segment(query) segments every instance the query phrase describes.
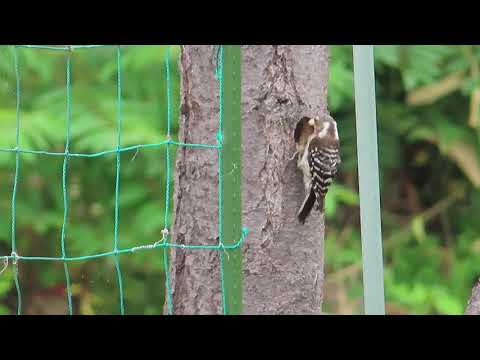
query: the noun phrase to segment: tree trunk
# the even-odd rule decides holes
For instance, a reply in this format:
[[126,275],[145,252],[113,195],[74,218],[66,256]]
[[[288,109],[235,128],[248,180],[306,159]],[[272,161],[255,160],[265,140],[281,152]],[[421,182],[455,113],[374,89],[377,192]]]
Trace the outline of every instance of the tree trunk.
[[[244,244],[244,314],[319,314],[321,310],[324,277],[323,268],[324,225],[318,212],[314,212],[303,227],[296,219],[296,213],[304,198],[302,178],[292,157],[294,152],[293,131],[296,122],[304,115],[317,115],[327,109],[328,50],[326,46],[242,46],[242,172],[243,222],[250,232]],[[178,148],[175,179],[173,241],[182,244],[215,244],[218,235],[217,198],[217,156],[215,150],[188,148]],[[218,87],[215,77],[215,46],[183,46],[181,59],[182,87],[182,117],[180,121],[179,141],[187,143],[204,143],[215,144],[218,125]],[[173,295],[173,311],[177,314],[221,314],[221,300],[219,271],[219,257],[217,251],[172,249],[171,254],[171,287]]]
[[466,315],[480,315],[480,279],[479,279],[476,284],[472,291],[472,294],[465,312]]

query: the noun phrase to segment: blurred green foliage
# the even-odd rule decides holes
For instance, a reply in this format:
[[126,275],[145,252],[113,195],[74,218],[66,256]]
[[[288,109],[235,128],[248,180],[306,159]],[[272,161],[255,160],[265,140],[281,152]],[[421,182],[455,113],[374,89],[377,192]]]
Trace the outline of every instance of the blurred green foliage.
[[[387,312],[403,314],[459,314],[463,312],[474,281],[480,274],[480,223],[475,219],[480,210],[479,107],[480,101],[479,46],[376,46],[375,50],[377,99]],[[336,313],[362,313],[361,250],[357,185],[355,121],[351,46],[331,46],[329,108],[339,124],[343,161],[340,177],[327,196],[326,209],[328,220],[326,247],[326,311]],[[65,53],[52,51],[20,49],[21,86],[21,148],[63,152],[66,128]],[[114,47],[75,51],[73,59],[73,114],[71,151],[87,153],[114,149],[116,145],[116,57]],[[112,250],[113,246],[115,159],[113,155],[90,159],[71,158],[68,177],[70,204],[66,242],[68,255],[77,256]],[[60,234],[63,212],[61,181],[62,158],[39,155],[22,155],[17,200],[17,253],[27,256],[60,256]],[[133,46],[124,48],[123,67],[123,146],[160,142],[165,139],[167,108],[165,68],[166,48],[161,46]],[[165,197],[165,154],[162,148],[122,154],[119,239],[121,248],[153,243],[161,237]],[[126,312],[130,314],[158,314],[162,312],[164,297],[164,279],[161,249],[120,256],[124,280]],[[114,266],[111,257],[71,264],[75,314],[119,313],[119,298]],[[52,304],[54,297],[65,299],[64,276],[62,263],[22,262],[20,268],[24,313],[39,313],[39,303]],[[0,49],[0,148],[15,148],[15,74],[12,48],[3,45]],[[15,165],[13,153],[0,152],[0,255],[9,255],[11,250],[11,198]],[[15,313],[17,299],[10,265],[0,276],[0,314]],[[178,47],[172,47],[173,119],[178,119],[179,100]]]
[[[476,218],[480,210],[480,176],[479,137],[480,107],[479,46],[375,46],[377,110],[381,193],[385,267],[385,288],[388,313],[433,314],[460,314],[464,311],[474,282],[480,275],[480,224]],[[328,219],[326,254],[327,271],[326,280],[332,290],[327,292],[327,311],[362,313],[361,251],[357,189],[356,149],[352,51],[352,46],[331,46],[329,93],[329,109],[338,122],[342,141],[343,161],[339,183],[327,196],[326,207]]]
[[[115,46],[96,49],[76,50],[72,58],[72,103],[71,152],[89,153],[115,149],[116,145],[117,105],[117,60]],[[66,122],[66,53],[39,49],[19,49],[21,88],[21,126],[20,145],[22,149],[56,151],[62,152],[65,146]],[[68,171],[69,217],[66,233],[66,251],[69,256],[81,256],[113,250],[114,228],[115,154],[94,158],[70,158]],[[17,192],[17,241],[18,253],[25,256],[61,256],[60,233],[63,217],[63,198],[61,185],[62,157],[22,154],[21,159],[19,181]],[[131,46],[123,49],[123,121],[122,146],[155,143],[165,140],[167,112],[166,46]],[[119,247],[124,248],[153,243],[161,238],[164,219],[166,175],[165,148],[156,148],[122,153],[121,161]],[[164,298],[164,282],[162,249],[120,256],[124,282],[126,311],[130,314],[161,314]],[[73,283],[75,313],[119,313],[119,298],[113,258],[103,258],[70,265]],[[21,262],[20,271],[24,313],[34,312],[35,303],[51,302],[52,296],[65,297],[63,268],[61,264]],[[1,46],[0,51],[0,148],[15,148],[15,119],[16,89],[13,50],[11,46]],[[11,201],[16,154],[0,152],[0,255],[8,255],[11,251]],[[0,276],[0,313],[16,313],[16,294],[11,267]],[[179,94],[179,76],[177,66],[179,47],[171,47],[172,94]],[[173,96],[173,118],[178,119],[179,97]],[[178,125],[176,120],[172,131],[176,134]]]

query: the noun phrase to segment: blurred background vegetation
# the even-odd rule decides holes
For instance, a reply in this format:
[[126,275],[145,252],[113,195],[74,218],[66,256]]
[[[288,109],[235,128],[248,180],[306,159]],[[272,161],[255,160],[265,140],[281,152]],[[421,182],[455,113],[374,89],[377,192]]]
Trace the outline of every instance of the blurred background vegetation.
[[[477,218],[480,208],[480,160],[479,155],[480,85],[479,70],[480,46],[375,46],[377,111],[384,252],[387,314],[460,314],[464,311],[474,283],[480,275],[480,223]],[[329,88],[329,108],[339,124],[344,159],[339,183],[327,198],[328,222],[326,253],[327,305],[325,310],[335,313],[362,313],[361,250],[357,185],[354,93],[352,71],[352,46],[332,46]]]
[[[480,108],[479,46],[376,46],[376,79],[387,312],[393,314],[462,314],[474,282],[480,275],[480,223],[475,219],[480,210],[479,112]],[[340,125],[344,160],[339,180],[327,195],[326,208],[329,223],[326,244],[326,268],[327,290],[324,310],[329,313],[362,314],[362,278],[356,159],[355,119],[351,46],[331,46],[329,109]],[[45,50],[20,49],[22,99],[20,144],[23,149],[63,151],[66,131],[65,53]],[[72,152],[94,152],[116,148],[116,49],[108,48],[76,51],[73,58],[73,93]],[[71,158],[68,173],[70,213],[66,239],[68,256],[77,256],[112,250],[113,245],[115,173],[115,155],[89,159]],[[63,217],[61,182],[62,157],[22,154],[17,199],[17,245],[19,254],[33,256],[60,256],[60,233]],[[161,46],[132,46],[124,48],[123,67],[124,109],[123,146],[161,142],[165,139],[167,108],[165,68],[166,47]],[[119,237],[121,248],[153,243],[160,238],[163,226],[165,185],[165,155],[162,148],[122,154]],[[163,257],[157,249],[120,257],[124,283],[126,312],[130,314],[161,314],[164,301]],[[119,298],[113,258],[102,258],[70,264],[74,296],[74,312],[84,314],[119,314]],[[61,263],[21,262],[20,269],[24,313],[65,313],[66,305],[63,267]],[[0,46],[0,148],[15,148],[15,75],[12,48]],[[14,153],[0,152],[0,255],[9,255],[11,251],[11,199],[15,161]],[[16,313],[17,298],[10,265],[0,276],[0,314]],[[174,119],[178,118],[179,98],[178,47],[171,48]],[[175,120],[174,133],[179,129]]]
[[[89,153],[115,149],[117,122],[117,73],[116,46],[75,51],[72,58],[72,103],[71,152]],[[22,149],[64,151],[66,129],[66,53],[58,51],[18,49],[21,79],[21,126],[20,145]],[[69,162],[68,182],[69,190],[69,218],[66,233],[66,250],[68,256],[81,256],[113,250],[116,156],[112,155],[93,158],[71,158]],[[27,256],[61,256],[60,235],[63,218],[62,168],[63,158],[39,155],[22,155],[17,193],[17,245],[19,254]],[[131,46],[123,48],[123,123],[122,146],[156,143],[166,140],[167,98],[166,67],[166,46]],[[160,239],[164,224],[166,173],[165,150],[160,148],[121,153],[119,248],[126,248],[153,243]],[[162,249],[120,256],[124,283],[126,312],[130,314],[162,314],[164,298],[164,282]],[[74,297],[74,314],[119,314],[119,297],[113,257],[70,263]],[[24,313],[65,312],[65,280],[62,263],[40,262],[22,262],[19,269]],[[15,115],[16,93],[13,48],[3,45],[0,49],[0,148],[15,148]],[[11,200],[16,154],[0,152],[0,255],[11,253]],[[0,277],[0,313],[16,313],[16,293],[11,266]],[[180,47],[171,47],[170,57],[173,100],[173,120],[179,117],[179,73],[176,65]],[[177,133],[176,121],[172,132]]]

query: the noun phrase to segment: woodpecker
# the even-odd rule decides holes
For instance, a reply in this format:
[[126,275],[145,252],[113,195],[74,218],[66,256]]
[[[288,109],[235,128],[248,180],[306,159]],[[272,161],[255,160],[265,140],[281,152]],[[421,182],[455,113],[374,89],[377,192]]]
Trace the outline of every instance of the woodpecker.
[[320,117],[313,118],[303,117],[297,124],[294,133],[294,138],[296,146],[297,161],[297,165],[304,175],[305,195],[305,199],[297,215],[299,222],[303,224],[314,206],[316,210],[324,211],[324,202],[325,196],[331,183],[337,174],[338,166],[341,162],[339,150],[340,145],[336,122],[330,115],[325,114]]

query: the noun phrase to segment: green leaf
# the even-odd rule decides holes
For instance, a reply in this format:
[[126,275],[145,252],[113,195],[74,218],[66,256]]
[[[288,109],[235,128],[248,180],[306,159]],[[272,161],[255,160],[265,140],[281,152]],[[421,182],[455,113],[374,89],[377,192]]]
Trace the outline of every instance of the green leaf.
[[5,265],[3,261],[0,261],[0,272],[3,268],[3,272],[4,273],[0,274],[0,299],[9,291],[11,290],[14,285],[13,276],[13,272],[8,269],[9,268],[4,268]]
[[416,216],[413,220],[411,225],[411,229],[414,236],[416,240],[420,243],[425,239],[426,235],[425,227],[425,223],[422,217],[423,216]]
[[456,298],[449,293],[445,289],[437,288],[432,291],[434,293],[432,294],[435,310],[441,314],[448,315],[459,315],[463,314],[465,305],[460,302],[458,298]]

